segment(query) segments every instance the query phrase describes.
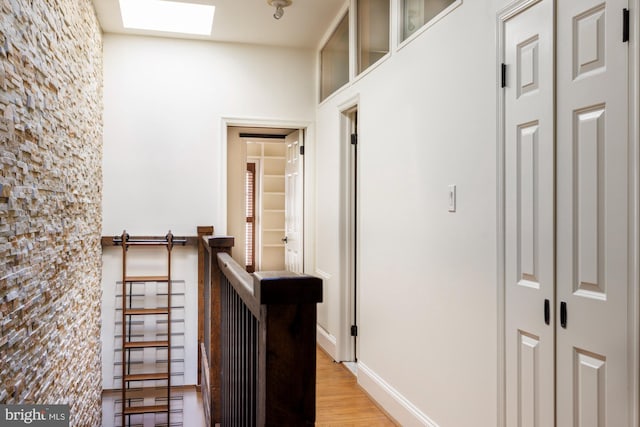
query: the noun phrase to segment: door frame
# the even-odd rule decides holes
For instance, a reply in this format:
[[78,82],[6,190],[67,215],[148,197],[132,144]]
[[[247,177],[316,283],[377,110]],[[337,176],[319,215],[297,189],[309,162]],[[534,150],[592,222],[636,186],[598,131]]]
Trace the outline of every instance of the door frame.
[[[631,410],[630,419],[632,427],[640,424],[640,261],[640,119],[640,0],[628,0],[630,16],[629,65],[629,148],[631,154],[629,159],[630,175],[629,190],[630,204],[629,219],[633,237],[629,243],[630,269],[630,277],[633,284],[628,290],[628,329],[629,359],[631,364],[628,368],[632,381],[632,389],[629,396]],[[497,267],[496,271],[498,316],[497,317],[497,426],[506,427],[506,356],[505,333],[505,284],[505,145],[504,116],[505,108],[504,91],[500,86],[502,70],[501,64],[505,61],[505,24],[507,20],[542,0],[515,0],[497,13],[496,26],[497,41],[496,46],[496,134],[497,138],[496,157],[497,170],[496,193]],[[555,8],[557,0],[552,0]]]
[[[222,235],[228,234],[228,181],[227,177],[228,145],[228,127],[284,128],[304,131],[305,156],[312,155],[314,144],[314,126],[313,122],[298,120],[284,120],[243,117],[230,117],[222,116],[220,126],[220,141],[218,166],[219,172],[218,177],[220,184],[220,189],[217,202],[219,207],[218,214],[218,224],[215,229]],[[304,238],[303,249],[303,271],[313,271],[313,266],[308,265],[308,260],[314,259],[313,247],[309,246],[308,242],[314,241],[312,232],[314,220],[315,196],[313,191],[315,184],[312,173],[308,173],[308,163],[303,156],[305,163],[303,181],[305,196],[303,202],[303,232]]]
[[340,325],[337,344],[337,358],[341,361],[356,362],[357,340],[351,336],[350,330],[352,325],[358,325],[357,294],[357,283],[359,279],[359,259],[356,249],[358,244],[356,231],[359,223],[357,215],[359,202],[352,188],[352,178],[358,183],[358,177],[352,163],[353,159],[350,140],[352,131],[352,114],[360,111],[359,96],[356,95],[338,107],[340,118],[340,168],[341,174],[340,185],[341,189],[340,200],[340,277],[341,284],[340,295]]

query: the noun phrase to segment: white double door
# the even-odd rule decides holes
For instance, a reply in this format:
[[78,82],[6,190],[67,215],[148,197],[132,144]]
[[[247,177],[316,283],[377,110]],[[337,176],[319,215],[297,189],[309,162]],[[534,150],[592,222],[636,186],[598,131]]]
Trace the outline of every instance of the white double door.
[[527,2],[504,17],[503,32],[506,84],[504,95],[505,307],[506,426],[599,426],[620,427],[631,426],[631,351],[629,294],[631,287],[633,225],[630,219],[635,195],[629,193],[634,162],[630,161],[628,43],[623,42],[623,9],[628,7],[627,0],[544,0]]

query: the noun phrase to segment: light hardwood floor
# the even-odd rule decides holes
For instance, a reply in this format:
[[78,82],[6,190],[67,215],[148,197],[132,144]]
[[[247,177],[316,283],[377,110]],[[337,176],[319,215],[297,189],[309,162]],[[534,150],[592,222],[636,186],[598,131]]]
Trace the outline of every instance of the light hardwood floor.
[[317,353],[316,426],[334,426],[338,427],[357,426],[396,426],[373,402],[357,384],[356,378],[344,365],[333,362],[330,356],[318,348]]
[[[325,427],[382,427],[395,425],[373,402],[357,384],[356,378],[343,364],[335,363],[324,351],[317,349],[316,409],[316,426]],[[201,397],[194,387],[186,387],[173,394],[178,401],[171,405],[176,408],[176,414],[172,416],[172,425],[182,425],[186,427],[205,427]],[[117,417],[119,392],[105,392],[103,398],[103,427],[119,426],[120,416]],[[155,426],[156,417],[150,414],[143,417],[139,416],[135,424],[142,426]],[[162,423],[161,417],[158,421]]]

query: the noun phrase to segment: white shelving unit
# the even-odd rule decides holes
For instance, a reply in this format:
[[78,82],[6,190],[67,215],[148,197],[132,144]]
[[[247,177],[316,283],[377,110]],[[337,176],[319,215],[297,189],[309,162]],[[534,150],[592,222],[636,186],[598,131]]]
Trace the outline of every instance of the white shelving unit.
[[259,213],[256,244],[258,268],[262,270],[284,270],[284,244],[282,240],[285,236],[285,181],[286,145],[282,142],[277,142],[251,142],[247,144],[247,161],[259,163],[258,182],[256,208]]

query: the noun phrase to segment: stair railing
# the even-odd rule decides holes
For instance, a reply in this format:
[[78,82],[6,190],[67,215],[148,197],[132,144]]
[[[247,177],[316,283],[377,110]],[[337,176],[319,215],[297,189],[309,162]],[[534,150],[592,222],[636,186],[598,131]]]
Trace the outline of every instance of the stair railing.
[[205,264],[204,309],[205,323],[204,339],[201,345],[201,387],[207,425],[262,426],[315,425],[316,335],[316,304],[322,301],[322,281],[315,277],[286,272],[259,272],[250,274],[230,256],[234,238],[205,236],[204,241],[209,255]]

